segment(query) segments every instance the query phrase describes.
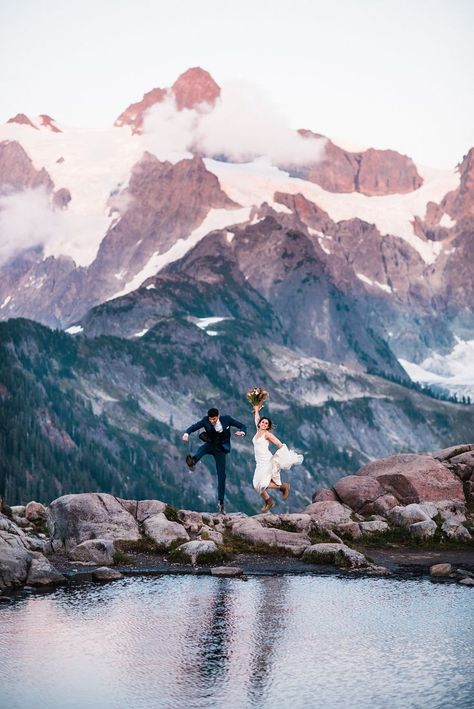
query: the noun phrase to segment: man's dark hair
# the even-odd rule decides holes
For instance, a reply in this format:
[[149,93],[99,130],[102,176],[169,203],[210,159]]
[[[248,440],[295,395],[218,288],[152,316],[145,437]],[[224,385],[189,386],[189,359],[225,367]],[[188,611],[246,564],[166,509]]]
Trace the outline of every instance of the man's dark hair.
[[210,418],[215,417],[219,415],[219,412],[217,408],[210,408],[208,411],[208,417]]

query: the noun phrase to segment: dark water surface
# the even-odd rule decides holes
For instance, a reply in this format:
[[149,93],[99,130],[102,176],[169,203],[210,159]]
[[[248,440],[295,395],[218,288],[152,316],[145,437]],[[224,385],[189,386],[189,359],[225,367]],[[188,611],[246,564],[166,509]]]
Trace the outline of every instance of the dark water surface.
[[474,590],[451,584],[434,584],[427,580],[348,579],[331,576],[254,577],[248,580],[185,576],[155,578],[145,577],[128,578],[106,586],[87,586],[22,597],[0,609],[0,706],[5,709],[116,709],[259,707],[294,709],[301,707],[347,708],[474,707]]

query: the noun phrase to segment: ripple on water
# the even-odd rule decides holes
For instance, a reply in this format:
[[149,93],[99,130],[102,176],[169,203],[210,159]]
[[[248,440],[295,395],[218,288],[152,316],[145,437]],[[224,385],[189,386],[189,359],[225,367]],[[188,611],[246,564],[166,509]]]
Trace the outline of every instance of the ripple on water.
[[118,709],[122,707],[210,707],[352,707],[431,707],[472,707],[474,695],[474,614],[472,589],[422,580],[354,579],[315,576],[255,577],[247,580],[184,576],[127,578],[105,586],[91,585],[23,597],[0,610],[0,657],[1,705],[13,709],[34,709],[39,698],[46,709]]

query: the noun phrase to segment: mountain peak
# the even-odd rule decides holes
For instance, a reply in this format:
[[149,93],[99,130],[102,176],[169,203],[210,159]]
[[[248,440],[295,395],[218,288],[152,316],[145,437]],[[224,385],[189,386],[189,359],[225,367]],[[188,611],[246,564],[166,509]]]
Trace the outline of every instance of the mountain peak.
[[29,117],[22,113],[19,113],[15,115],[16,116],[10,118],[7,122],[8,123],[15,123],[23,125],[28,125],[35,129],[39,129],[34,124]]
[[143,120],[145,111],[155,104],[160,103],[169,95],[174,95],[178,110],[195,108],[202,103],[214,104],[220,94],[220,88],[208,72],[199,67],[193,67],[182,73],[170,88],[155,88],[144,94],[142,100],[132,104],[116,119],[114,126],[130,125],[133,133],[141,133],[143,129]]
[[53,132],[63,132],[58,127],[52,117],[46,114],[41,114],[32,120],[26,114],[18,113],[7,121],[7,123],[14,123],[22,125],[28,125],[36,130],[40,130],[42,128],[46,128]]
[[213,105],[220,94],[220,88],[208,72],[199,67],[193,67],[181,74],[172,86],[172,90],[176,98],[176,103],[179,111],[185,108],[191,109],[195,107],[199,104],[205,102]]

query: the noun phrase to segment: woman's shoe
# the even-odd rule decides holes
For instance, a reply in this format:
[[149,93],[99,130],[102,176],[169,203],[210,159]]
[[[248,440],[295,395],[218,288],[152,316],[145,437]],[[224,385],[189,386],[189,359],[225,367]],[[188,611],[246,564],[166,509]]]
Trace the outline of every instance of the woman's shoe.
[[264,506],[261,510],[262,513],[265,513],[270,511],[275,505],[275,503],[273,499],[269,496]]
[[282,493],[282,500],[286,500],[288,498],[290,490],[290,484],[288,483],[284,483],[280,485],[280,490]]

